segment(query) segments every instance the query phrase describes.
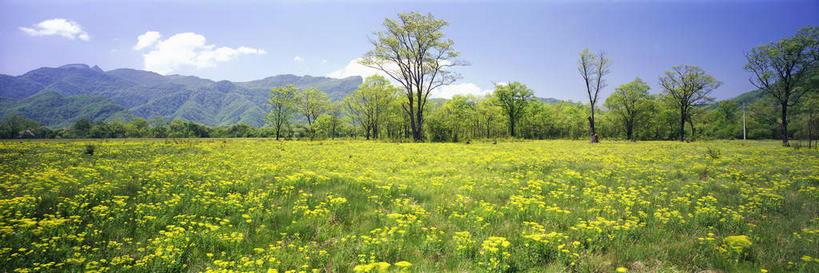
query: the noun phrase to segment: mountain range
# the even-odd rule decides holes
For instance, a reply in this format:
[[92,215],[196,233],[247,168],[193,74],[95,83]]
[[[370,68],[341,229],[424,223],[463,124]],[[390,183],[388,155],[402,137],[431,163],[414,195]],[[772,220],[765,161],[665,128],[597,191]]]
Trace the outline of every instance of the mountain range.
[[340,79],[321,77],[286,75],[279,75],[249,82],[215,81],[192,76],[172,75],[161,75],[153,72],[131,69],[119,69],[104,71],[97,66],[90,67],[84,64],[70,64],[54,68],[46,67],[33,70],[19,76],[0,75],[0,116],[14,114],[38,121],[48,127],[67,127],[82,118],[97,120],[129,120],[135,117],[150,119],[161,117],[168,121],[176,119],[191,121],[212,126],[245,123],[254,126],[263,126],[267,100],[271,87],[293,84],[300,88],[312,87],[326,93],[333,100],[342,99],[357,88],[363,78],[356,76]]
[[[354,76],[340,79],[325,77],[278,75],[248,82],[216,81],[191,76],[175,75],[162,75],[148,71],[132,69],[117,69],[104,71],[97,66],[90,67],[84,64],[71,64],[63,66],[39,68],[18,76],[0,74],[0,118],[13,114],[37,121],[43,125],[55,128],[67,127],[82,118],[109,121],[117,120],[128,121],[137,117],[150,120],[160,116],[167,121],[176,119],[195,122],[211,126],[218,126],[242,123],[257,127],[263,126],[267,110],[266,102],[271,88],[291,84],[301,88],[311,87],[326,93],[334,101],[339,101],[354,91],[362,82],[362,77]],[[741,103],[749,103],[764,96],[759,90],[742,94],[733,99]],[[536,98],[541,101],[549,103],[563,102],[553,98]]]

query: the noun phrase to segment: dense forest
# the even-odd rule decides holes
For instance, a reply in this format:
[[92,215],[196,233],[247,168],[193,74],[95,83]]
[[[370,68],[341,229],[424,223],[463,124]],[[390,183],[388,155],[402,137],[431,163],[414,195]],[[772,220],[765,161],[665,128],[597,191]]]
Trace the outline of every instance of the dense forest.
[[614,87],[614,92],[606,98],[599,97],[600,91],[608,85],[606,79],[613,63],[604,52],[594,53],[585,48],[578,57],[578,81],[583,81],[588,102],[547,101],[536,98],[533,91],[521,82],[496,83],[495,90],[486,96],[457,95],[449,99],[430,99],[428,94],[438,87],[453,83],[459,76],[448,68],[462,64],[451,40],[442,37],[446,21],[414,12],[400,15],[398,20],[388,19],[372,41],[374,49],[365,54],[361,63],[381,71],[383,75],[370,76],[354,91],[342,99],[314,87],[298,87],[291,84],[273,87],[268,94],[266,126],[256,127],[243,123],[215,127],[177,119],[169,121],[160,117],[150,120],[134,118],[127,122],[80,119],[68,128],[52,129],[32,120],[13,115],[6,117],[0,126],[0,137],[5,138],[100,138],[143,137],[166,138],[205,137],[274,137],[278,139],[317,139],[358,138],[397,141],[467,142],[478,139],[518,138],[529,139],[575,139],[590,138],[592,143],[604,139],[654,140],[743,139],[781,139],[787,147],[790,138],[816,140],[817,112],[819,105],[819,27],[805,27],[790,37],[751,49],[746,55],[748,63],[744,68],[749,74],[749,80],[759,89],[728,100],[716,102],[709,94],[722,83],[700,68],[690,65],[675,66],[659,75],[657,80],[662,90],[652,90],[645,80],[638,78]]

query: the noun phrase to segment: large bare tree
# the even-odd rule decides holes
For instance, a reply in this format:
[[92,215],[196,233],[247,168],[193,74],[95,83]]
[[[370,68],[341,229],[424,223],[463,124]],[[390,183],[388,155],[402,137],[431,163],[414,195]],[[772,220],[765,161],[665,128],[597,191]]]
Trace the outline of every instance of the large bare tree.
[[783,145],[789,147],[788,130],[788,108],[796,105],[802,96],[810,90],[809,88],[800,88],[800,86],[812,70],[816,69],[819,62],[819,27],[807,27],[800,30],[792,37],[756,47],[746,54],[747,62],[745,69],[754,75],[748,80],[755,86],[773,97],[779,104],[781,108],[780,126]]
[[720,86],[721,82],[717,81],[713,77],[697,66],[685,65],[683,66],[673,66],[672,70],[666,71],[664,75],[659,78],[660,85],[668,96],[670,96],[680,111],[680,118],[679,137],[680,141],[684,141],[685,137],[685,122],[690,121],[693,131],[693,121],[691,121],[691,114],[694,107],[714,100],[708,96],[712,91]]
[[380,70],[397,82],[404,89],[407,100],[402,106],[404,111],[409,117],[413,139],[417,141],[423,139],[423,116],[428,97],[431,91],[439,87],[452,83],[460,77],[457,73],[447,70],[454,66],[463,64],[456,59],[460,53],[453,48],[454,42],[450,39],[445,38],[443,28],[449,24],[444,20],[435,18],[431,14],[423,15],[416,12],[404,14],[399,14],[397,20],[386,18],[383,24],[385,30],[373,33],[376,37],[370,40],[374,48],[366,53],[359,63]]
[[602,52],[597,55],[590,53],[589,49],[585,49],[581,52],[578,64],[578,71],[584,81],[590,105],[590,116],[587,118],[589,123],[590,143],[598,143],[599,139],[595,129],[595,108],[598,98],[600,90],[606,86],[604,77],[610,72],[610,61],[606,55]]

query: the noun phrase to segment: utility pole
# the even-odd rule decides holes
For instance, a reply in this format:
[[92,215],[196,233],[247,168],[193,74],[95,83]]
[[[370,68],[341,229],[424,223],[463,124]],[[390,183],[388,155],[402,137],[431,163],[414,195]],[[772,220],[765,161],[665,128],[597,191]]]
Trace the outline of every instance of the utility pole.
[[745,104],[743,104],[743,140],[746,140],[746,115]]

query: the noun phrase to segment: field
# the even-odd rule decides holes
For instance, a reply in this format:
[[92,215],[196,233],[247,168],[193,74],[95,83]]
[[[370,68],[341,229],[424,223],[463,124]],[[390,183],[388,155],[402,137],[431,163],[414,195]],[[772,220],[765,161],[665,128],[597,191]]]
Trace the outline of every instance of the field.
[[0,142],[0,272],[103,272],[174,272],[207,271],[291,272],[789,272],[819,272],[819,151],[782,147],[776,142],[609,142],[591,145],[583,141],[538,141],[460,144],[404,144],[352,141],[280,142],[262,139],[236,140],[138,140]]

